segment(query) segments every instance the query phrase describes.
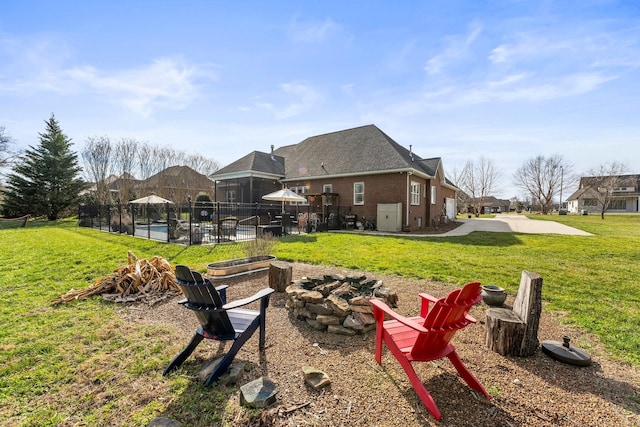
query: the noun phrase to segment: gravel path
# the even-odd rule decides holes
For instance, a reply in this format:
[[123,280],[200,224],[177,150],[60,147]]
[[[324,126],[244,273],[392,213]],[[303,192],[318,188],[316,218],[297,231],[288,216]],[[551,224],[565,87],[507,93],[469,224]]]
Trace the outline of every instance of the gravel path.
[[[240,383],[246,383],[262,375],[270,377],[278,386],[278,402],[262,412],[262,425],[285,426],[576,426],[640,426],[640,371],[628,365],[610,359],[595,337],[564,326],[561,321],[562,314],[543,312],[539,333],[540,341],[549,339],[561,341],[564,334],[570,336],[573,343],[591,354],[594,362],[590,367],[578,368],[554,361],[539,351],[530,358],[505,358],[486,349],[484,343],[486,305],[480,303],[470,312],[479,322],[459,332],[452,341],[464,362],[490,393],[492,399],[488,401],[474,392],[460,379],[448,360],[417,364],[417,372],[434,398],[443,416],[442,423],[436,422],[423,407],[400,366],[388,350],[384,350],[382,366],[376,364],[374,358],[374,333],[352,337],[337,336],[313,330],[304,323],[293,318],[285,307],[286,294],[276,293],[272,297],[267,316],[267,349],[263,359],[257,355],[257,333],[240,351],[236,360],[249,365]],[[131,306],[122,310],[122,316],[139,323],[172,325],[186,343],[198,325],[194,315],[176,303],[177,299],[155,307]],[[418,292],[426,292],[438,297],[445,295],[452,289],[451,285],[364,272],[368,277],[380,279],[399,295],[398,312],[405,315],[414,314],[418,308]],[[242,281],[232,282],[228,291],[230,301],[247,296],[268,285],[267,273],[257,273]],[[303,383],[301,367],[311,365],[328,373],[332,384],[321,391],[314,391]],[[293,269],[294,280],[301,277],[320,275],[326,272],[348,274],[345,270],[295,263]],[[206,341],[194,354],[198,359],[207,360],[217,353],[219,344]],[[513,294],[506,302],[512,304]]]

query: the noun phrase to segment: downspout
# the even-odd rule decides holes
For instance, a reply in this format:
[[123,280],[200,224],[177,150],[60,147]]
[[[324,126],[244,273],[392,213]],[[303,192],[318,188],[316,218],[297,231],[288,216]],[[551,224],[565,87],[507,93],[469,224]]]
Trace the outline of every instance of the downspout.
[[406,213],[405,224],[408,228],[409,226],[410,212],[409,213],[410,205],[410,177],[412,174],[411,172],[407,172],[406,187]]

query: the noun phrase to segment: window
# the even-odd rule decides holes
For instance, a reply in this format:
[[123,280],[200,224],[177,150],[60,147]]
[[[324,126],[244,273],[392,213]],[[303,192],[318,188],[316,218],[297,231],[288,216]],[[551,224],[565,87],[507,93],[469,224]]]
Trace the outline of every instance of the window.
[[236,202],[236,191],[234,190],[228,190],[226,193],[226,202]]
[[437,186],[433,185],[431,187],[431,204],[436,204],[437,197],[436,196],[436,187]]
[[417,182],[412,181],[411,184],[411,205],[420,205],[420,184]]
[[358,182],[354,183],[354,197],[353,201],[354,205],[364,205],[364,183],[362,182]]
[[[323,193],[333,193],[333,188],[332,184],[324,184],[323,187]],[[332,205],[332,195],[327,195],[324,197],[324,201],[325,205]]]
[[[290,187],[290,190],[296,193],[297,194],[304,196],[308,192],[308,188],[305,186],[297,186],[295,187]],[[308,202],[293,202],[290,204],[295,205],[308,205]]]
[[610,201],[608,208],[610,210],[626,210],[626,200],[624,199],[615,199]]

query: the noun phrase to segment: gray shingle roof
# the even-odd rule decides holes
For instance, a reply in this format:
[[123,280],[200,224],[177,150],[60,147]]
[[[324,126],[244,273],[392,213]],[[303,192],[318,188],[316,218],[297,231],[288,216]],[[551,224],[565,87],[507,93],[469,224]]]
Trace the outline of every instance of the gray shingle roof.
[[400,145],[374,125],[367,125],[361,127],[310,137],[297,144],[279,148],[274,153],[286,158],[286,179],[293,179],[326,175],[359,174],[373,173],[394,170],[404,170],[412,168],[422,172],[430,176],[434,176],[440,162],[440,158],[428,159],[423,159]]
[[289,180],[312,177],[359,174],[367,174],[412,169],[431,177],[435,177],[441,164],[441,158],[424,159],[400,145],[373,124],[359,127],[310,137],[297,144],[281,147],[275,150],[273,160],[271,154],[255,151],[224,167],[210,176],[213,180],[220,179],[243,173],[256,172],[270,174]]
[[181,187],[201,187],[206,188],[211,186],[212,182],[207,176],[200,173],[187,166],[171,166],[152,176],[143,181],[139,181],[139,185],[142,187],[158,187],[166,185],[165,180],[170,179],[172,183],[172,186]]
[[272,174],[279,177],[284,177],[285,175],[284,159],[280,156],[276,156],[272,157],[270,154],[257,151],[253,151],[253,152],[224,167],[220,169],[210,176],[213,180],[222,175],[253,171],[268,174]]

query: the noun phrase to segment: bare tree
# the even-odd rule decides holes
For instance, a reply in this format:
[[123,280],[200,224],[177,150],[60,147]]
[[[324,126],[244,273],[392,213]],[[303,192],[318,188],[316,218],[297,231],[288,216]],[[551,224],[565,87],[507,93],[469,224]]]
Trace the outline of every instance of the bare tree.
[[130,138],[121,138],[116,145],[115,152],[114,161],[116,165],[116,170],[119,176],[119,197],[121,202],[126,203],[135,197],[135,171],[136,169],[140,144],[137,140]]
[[0,126],[0,168],[7,167],[15,156],[16,154],[11,149],[11,147],[14,142],[12,138],[8,134],[4,126]]
[[205,157],[199,154],[194,155],[189,155],[184,158],[184,162],[183,164],[200,173],[208,176],[220,169],[220,164],[214,160]]
[[[135,192],[155,192],[162,197],[175,198],[174,193],[192,193],[197,189],[202,192],[210,192],[207,175],[216,171],[219,167],[217,162],[198,155],[192,155],[166,147],[157,146],[147,143],[142,143],[132,138],[121,138],[114,146],[106,136],[89,138],[82,154],[86,164],[86,169],[91,181],[96,182],[99,203],[110,203],[110,190],[117,190],[119,200],[125,204],[130,200],[141,195]],[[184,168],[173,166],[187,166],[197,172],[194,177]],[[113,182],[106,182],[111,173],[118,176]],[[136,173],[146,183],[142,183],[135,178]]]
[[[624,175],[628,169],[627,165],[620,162],[613,161],[601,165],[596,168],[592,169],[588,172],[590,176],[583,179],[582,185],[590,190],[588,194],[594,198],[600,210],[601,218],[604,219],[605,213],[608,209],[613,198],[615,190],[625,184],[629,177]],[[635,183],[630,185],[635,187]]]
[[458,207],[458,212],[462,212],[462,206],[466,207],[468,202],[465,191],[461,189],[462,175],[462,170],[455,166],[454,166],[453,170],[449,170],[447,178],[457,186],[461,191],[456,191],[456,203]]
[[81,155],[84,162],[84,171],[86,180],[95,184],[98,204],[106,204],[111,203],[111,198],[109,190],[109,183],[107,179],[112,174],[113,168],[112,154],[113,146],[110,140],[107,136],[88,137]]
[[137,152],[138,162],[138,169],[140,173],[140,179],[146,179],[154,174],[156,169],[154,155],[154,148],[147,143],[142,143],[139,147]]
[[477,162],[470,160],[467,161],[459,177],[459,188],[463,190],[470,199],[470,203],[472,204],[475,216],[479,216],[482,212],[482,207],[487,196],[496,190],[497,182],[500,177],[500,174],[493,161],[482,156]]
[[557,154],[549,157],[545,157],[541,155],[527,160],[515,173],[513,177],[515,185],[523,190],[532,197],[532,199],[538,203],[543,214],[547,214],[553,210],[553,198],[560,188],[563,173],[566,174],[571,171],[571,165],[568,164],[561,155]]

